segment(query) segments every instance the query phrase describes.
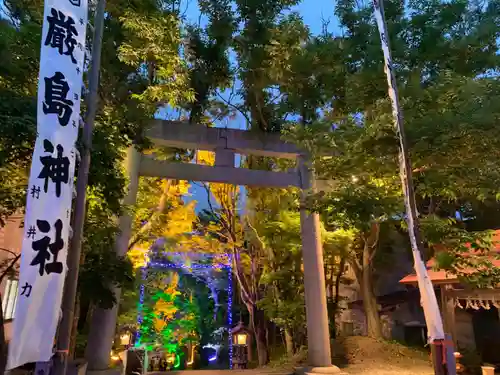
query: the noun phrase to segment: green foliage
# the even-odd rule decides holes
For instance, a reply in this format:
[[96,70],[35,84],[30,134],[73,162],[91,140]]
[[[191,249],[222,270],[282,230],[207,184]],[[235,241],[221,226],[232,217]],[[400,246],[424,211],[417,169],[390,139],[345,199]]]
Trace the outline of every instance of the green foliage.
[[138,307],[140,285],[142,281],[141,275],[137,272],[133,288],[128,288],[122,291],[119,308],[119,312],[118,317],[117,326],[121,328],[127,328],[133,331],[137,327]]
[[[258,263],[261,267],[261,275],[259,280],[260,294],[256,305],[263,310],[267,318],[282,329],[286,329],[293,336],[295,348],[289,348],[289,354],[302,345],[305,334],[305,307],[300,214],[298,210],[298,191],[272,189],[249,189],[249,202],[255,211],[249,218],[247,239],[258,248]],[[339,266],[339,259],[346,254],[350,238],[345,233],[335,232],[328,232],[322,227],[322,235],[324,250],[324,259],[328,285],[334,289],[334,280],[340,271]],[[333,320],[336,306],[332,306],[331,315]]]
[[[403,86],[417,87],[431,85],[446,71],[453,71],[463,77],[474,77],[496,69],[498,65],[497,45],[499,16],[500,9],[495,1],[489,2],[484,6],[480,2],[464,0],[445,1],[423,0],[405,2],[395,1],[386,1],[384,6],[394,63],[397,69],[398,83]],[[349,111],[364,111],[380,98],[386,98],[387,92],[382,60],[379,35],[372,17],[372,5],[368,2],[359,3],[352,0],[339,0],[336,6],[336,14],[339,18],[345,39],[348,69],[350,73],[346,78],[346,89]]]
[[268,318],[281,328],[285,328],[299,331],[303,330],[305,323],[305,307],[302,265],[300,230],[300,216],[298,212],[282,211],[273,217],[268,214],[267,219],[260,217],[256,229],[265,246],[264,251],[268,254],[259,262],[263,268],[263,274],[260,280],[260,285],[266,288],[266,292],[258,302],[258,306],[262,308]]
[[[494,201],[497,197],[499,172],[496,118],[499,114],[495,99],[498,82],[496,76],[487,73],[499,66],[495,45],[498,35],[499,9],[493,2],[482,8],[473,1],[409,1],[407,10],[400,2],[386,2],[386,12],[413,168],[418,209],[423,218],[424,238],[429,245],[443,242],[450,254],[439,256],[445,266],[477,285],[486,285],[488,279],[495,284],[498,275],[481,259],[480,276],[465,275],[464,268],[472,259],[463,257],[465,243],[480,240],[483,245],[488,233],[469,234],[463,225],[453,220],[457,211],[473,218],[482,201]],[[311,197],[310,206],[322,213],[330,227],[357,230],[361,234],[369,229],[374,222],[398,222],[403,216],[402,200],[398,169],[398,148],[384,73],[379,39],[370,4],[361,5],[349,0],[342,0],[337,3],[337,12],[344,32],[341,59],[331,65],[332,72],[344,72],[344,96],[333,96],[316,123],[308,127],[295,126],[289,130],[287,136],[312,153],[315,159],[314,167],[319,178],[335,180],[329,192]]]
[[134,276],[132,265],[127,258],[122,258],[117,256],[114,250],[114,239],[118,232],[116,224],[99,199],[89,194],[88,211],[88,218],[85,223],[84,231],[85,235],[83,244],[84,260],[80,271],[79,280],[79,288],[83,302],[89,302],[93,305],[108,309],[113,307],[117,302],[114,295],[113,287],[130,288],[133,286]]
[[40,42],[39,35],[40,31],[31,25],[21,26],[19,30],[15,30],[6,20],[0,20],[0,59],[2,63],[0,69],[0,123],[2,127],[0,139],[0,179],[2,183],[0,187],[0,225],[4,225],[4,220],[10,215],[24,206],[28,172],[30,167],[32,149],[36,132],[36,102],[34,96],[36,92],[37,60],[38,47],[32,48]]
[[428,243],[436,247],[436,267],[452,272],[459,277],[462,281],[474,287],[483,288],[491,288],[495,286],[500,278],[500,272],[498,268],[493,266],[491,250],[497,245],[493,242],[493,231],[470,232],[464,229],[462,225],[459,225],[455,219],[443,219],[433,215],[425,218],[422,222],[422,227],[426,236]]
[[[208,18],[208,25],[204,28],[188,24],[187,31],[186,59],[189,67],[190,85],[194,92],[194,101],[188,105],[190,123],[200,122],[209,124],[211,120],[209,116],[204,115],[205,110],[214,105],[212,97],[218,88],[222,90],[230,86],[232,75],[228,54],[228,50],[232,42],[232,37],[236,27],[236,22],[234,18],[230,0],[200,0],[198,3],[201,14]],[[220,119],[220,113],[213,117]],[[225,108],[221,112],[226,113]]]
[[[234,47],[237,54],[239,73],[238,77],[243,85],[240,91],[243,102],[241,111],[245,114],[249,127],[266,131],[280,131],[283,121],[277,116],[272,88],[277,82],[271,78],[269,67],[280,65],[276,59],[279,55],[276,50],[277,46],[283,50],[284,46],[279,46],[274,35],[279,28],[278,24],[279,20],[288,18],[283,14],[292,6],[298,4],[299,0],[272,0],[264,2],[257,0],[235,0],[237,20],[242,26],[240,32],[235,36]],[[289,21],[283,21],[282,27],[289,26],[291,22],[297,24],[297,15],[291,14]],[[296,36],[303,33],[292,33],[291,42],[297,42]],[[283,31],[282,36],[286,36]]]
[[193,291],[183,291],[179,284],[179,274],[175,271],[160,272],[149,271],[144,283],[144,303],[139,307],[142,320],[139,328],[140,338],[136,345],[146,347],[149,351],[159,347],[163,348],[167,353],[176,353],[179,347],[190,341],[197,341],[199,337],[199,327],[200,311],[192,295]]
[[[123,151],[132,141],[144,145],[141,135],[144,124],[151,118],[158,107],[168,104],[173,105],[193,99],[187,84],[187,70],[179,56],[181,38],[179,13],[166,11],[165,4],[154,1],[144,1],[138,6],[118,0],[108,1],[103,44],[99,104],[94,133],[89,180],[89,206],[84,235],[85,260],[80,277],[82,300],[88,300],[103,307],[111,307],[115,302],[111,287],[131,285],[131,267],[127,260],[116,258],[113,252],[113,244],[117,229],[116,216],[122,212],[121,205],[125,184],[122,168]],[[36,98],[43,5],[41,1],[8,0],[4,3],[12,22],[0,20],[0,54],[2,63],[0,69],[0,120],[2,127],[0,138],[0,221],[14,212],[24,208],[27,179],[36,129]],[[154,64],[154,70],[148,74],[144,73],[144,62]]]
[[139,100],[146,108],[150,115],[154,114],[157,108],[167,105],[175,106],[183,100],[193,101],[192,94],[187,85],[185,68],[179,54],[180,42],[180,32],[178,15],[170,12],[164,12],[159,9],[145,14],[139,14],[131,10],[126,10],[119,19],[123,27],[125,40],[118,49],[118,58],[123,62],[133,67],[139,71],[144,69],[150,84],[142,93],[133,94],[132,98]]

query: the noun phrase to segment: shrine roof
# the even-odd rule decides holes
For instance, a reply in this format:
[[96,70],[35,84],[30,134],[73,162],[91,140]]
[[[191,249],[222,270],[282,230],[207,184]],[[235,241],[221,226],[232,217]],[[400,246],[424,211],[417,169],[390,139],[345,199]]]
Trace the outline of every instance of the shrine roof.
[[[434,284],[454,284],[459,283],[458,276],[444,270],[435,270],[436,261],[432,257],[426,264],[426,268],[428,272],[428,276]],[[490,261],[494,267],[500,267],[500,259],[496,259],[500,254],[500,230],[495,230],[492,238],[493,246],[491,250]],[[415,272],[402,278],[399,282],[403,284],[417,284],[417,278]],[[464,257],[473,256],[473,251],[463,254]],[[464,271],[467,273],[473,273],[474,269],[471,268]],[[470,243],[465,245],[470,249]]]

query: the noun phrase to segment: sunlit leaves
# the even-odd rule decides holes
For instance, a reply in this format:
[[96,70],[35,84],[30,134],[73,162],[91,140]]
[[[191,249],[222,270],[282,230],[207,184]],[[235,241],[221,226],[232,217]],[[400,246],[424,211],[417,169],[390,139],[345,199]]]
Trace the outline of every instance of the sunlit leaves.
[[[200,310],[197,303],[193,298],[192,291],[185,291],[180,282],[180,274],[173,270],[165,272],[150,271],[143,281],[145,290],[144,302],[140,309],[144,319],[138,328],[141,333],[139,345],[152,350],[160,346],[168,353],[175,353],[181,345],[185,345],[187,341],[199,339],[199,330]],[[188,282],[188,285],[194,286]]]
[[134,67],[139,71],[143,70],[143,74],[150,83],[144,92],[134,95],[143,104],[155,107],[167,105],[174,107],[184,101],[194,101],[193,93],[189,90],[186,69],[179,53],[181,39],[179,19],[176,14],[158,11],[143,15],[128,11],[120,19],[126,32],[127,41],[121,44],[118,50],[120,60]]

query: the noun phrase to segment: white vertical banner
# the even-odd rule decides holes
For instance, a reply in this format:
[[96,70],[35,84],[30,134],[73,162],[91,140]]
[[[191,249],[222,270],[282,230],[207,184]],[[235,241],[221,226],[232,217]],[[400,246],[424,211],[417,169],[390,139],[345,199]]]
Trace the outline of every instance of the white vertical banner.
[[[414,267],[416,272],[420,294],[430,341],[445,339],[442,320],[438,304],[432,282],[429,278],[425,264],[420,253],[418,241],[413,230],[415,224],[411,212],[411,206],[407,198],[414,191],[409,191],[409,187],[406,181],[406,174],[411,173],[407,168],[405,161],[405,150],[402,141],[400,147],[400,164],[403,189],[405,189],[405,205],[407,209],[407,217],[410,241],[414,260]],[[374,14],[378,27],[384,58],[385,65],[384,69],[387,76],[389,96],[391,100],[394,120],[397,131],[400,132],[403,128],[403,118],[400,106],[396,82],[393,68],[388,36],[387,28],[384,15],[382,0],[373,0],[374,10]]]
[[20,271],[18,297],[9,351],[7,368],[11,369],[32,362],[49,361],[53,354],[54,340],[60,316],[60,309],[66,272],[66,261],[68,248],[75,162],[75,143],[78,135],[88,6],[87,0],[45,0],[39,77],[37,111],[37,136],[33,157],[28,188]]

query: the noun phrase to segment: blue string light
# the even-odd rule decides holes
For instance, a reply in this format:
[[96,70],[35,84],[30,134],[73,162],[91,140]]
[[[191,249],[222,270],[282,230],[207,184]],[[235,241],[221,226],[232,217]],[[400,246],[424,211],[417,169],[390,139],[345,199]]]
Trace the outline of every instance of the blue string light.
[[233,268],[229,265],[223,264],[194,264],[190,265],[180,264],[169,263],[157,262],[149,262],[147,266],[149,268],[160,268],[181,269],[185,269],[189,270],[194,269],[229,269]]
[[229,357],[229,369],[233,369],[233,351],[232,328],[232,297],[233,293],[232,288],[232,268],[231,257],[229,256],[230,267],[227,267],[228,271],[228,328],[228,335]]
[[[139,300],[138,313],[138,317],[137,319],[139,327],[142,324],[143,320],[143,309],[145,290],[145,285],[144,281],[140,286]],[[141,267],[141,274],[143,282],[144,280],[145,280],[147,275],[147,271],[146,267]],[[136,335],[135,343],[139,343],[141,335],[139,330],[137,330]]]
[[[228,259],[227,263],[205,264],[195,264],[189,265],[159,262],[157,261],[148,263],[146,267],[141,268],[142,279],[145,281],[147,276],[148,269],[160,268],[169,269],[185,269],[189,270],[198,269],[205,269],[228,270],[228,286],[227,290],[228,294],[228,300],[227,304],[228,308],[227,315],[227,323],[229,354],[229,368],[233,369],[233,348],[232,331],[232,297],[233,293],[232,284],[232,258],[230,254],[216,254],[217,257],[225,257]],[[138,312],[138,324],[141,325],[143,318],[143,309],[145,290],[145,282],[143,282],[140,287],[139,305]],[[169,256],[189,256],[191,253],[172,253],[164,252],[164,255]],[[140,330],[138,330],[136,336],[136,342],[140,342]],[[199,254],[193,253],[193,255],[201,255]]]

